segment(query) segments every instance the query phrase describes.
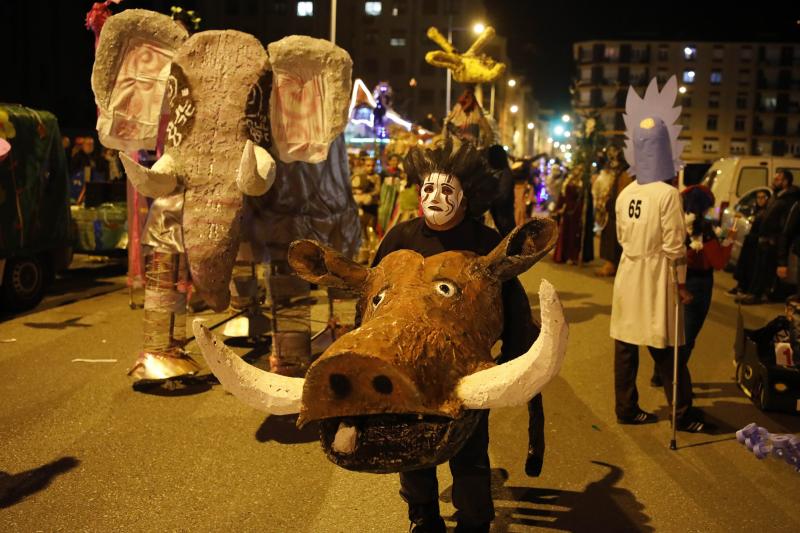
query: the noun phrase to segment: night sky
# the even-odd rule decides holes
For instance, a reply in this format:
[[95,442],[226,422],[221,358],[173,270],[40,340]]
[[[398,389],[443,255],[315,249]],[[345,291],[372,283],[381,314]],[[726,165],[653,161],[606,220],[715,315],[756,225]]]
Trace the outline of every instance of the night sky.
[[[495,25],[499,34],[509,37],[509,52],[516,72],[524,74],[534,82],[536,96],[544,107],[559,111],[569,109],[569,88],[572,72],[571,43],[592,38],[715,41],[776,41],[800,42],[800,8],[774,2],[691,2],[659,3],[654,1],[630,3],[610,2],[563,2],[487,0],[490,23]],[[92,130],[94,125],[94,104],[89,83],[93,53],[93,35],[83,27],[85,15],[93,2],[82,0],[64,0],[48,2],[35,2],[31,0],[0,0],[0,17],[4,29],[0,33],[3,66],[0,72],[0,101],[15,102],[52,111],[59,117],[63,130]],[[116,13],[122,7],[146,7],[167,13],[171,4],[193,5],[193,1],[165,0],[125,0],[121,6],[111,6]]]

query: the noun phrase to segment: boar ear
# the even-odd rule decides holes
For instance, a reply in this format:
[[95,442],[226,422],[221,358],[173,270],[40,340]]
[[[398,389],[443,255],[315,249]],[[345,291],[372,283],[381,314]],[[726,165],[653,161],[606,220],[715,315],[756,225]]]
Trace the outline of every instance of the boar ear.
[[311,240],[298,240],[290,244],[288,255],[288,261],[291,266],[301,278],[309,282],[331,287],[345,288],[360,292],[368,276],[369,269],[347,258],[339,252]]
[[478,267],[492,277],[502,281],[508,280],[521,274],[529,269],[549,252],[555,246],[558,235],[557,224],[550,218],[536,217],[512,230],[489,254],[478,259]]

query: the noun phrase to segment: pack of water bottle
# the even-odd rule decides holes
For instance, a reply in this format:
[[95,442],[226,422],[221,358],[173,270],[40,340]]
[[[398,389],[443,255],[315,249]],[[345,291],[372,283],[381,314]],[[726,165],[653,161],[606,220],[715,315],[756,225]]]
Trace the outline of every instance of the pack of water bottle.
[[758,426],[754,423],[751,423],[736,432],[737,441],[745,446],[759,459],[764,459],[769,456],[782,460],[794,467],[796,471],[800,473],[800,437],[788,434],[779,434],[769,433],[765,428]]

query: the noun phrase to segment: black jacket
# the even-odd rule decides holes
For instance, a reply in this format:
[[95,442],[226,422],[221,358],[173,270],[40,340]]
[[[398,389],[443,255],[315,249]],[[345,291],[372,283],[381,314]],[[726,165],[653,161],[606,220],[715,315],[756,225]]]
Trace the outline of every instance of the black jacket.
[[784,190],[777,194],[767,207],[759,231],[761,236],[777,239],[782,233],[786,224],[789,213],[793,205],[800,200],[800,189],[791,185],[788,189]]
[[[373,262],[374,267],[387,255],[395,250],[406,249],[415,251],[426,257],[447,251],[469,251],[481,255],[487,255],[501,240],[497,232],[477,221],[468,217],[457,226],[447,231],[434,231],[425,224],[424,218],[417,218],[397,225],[387,233],[380,245]],[[532,320],[530,304],[527,295],[518,279],[514,278],[503,283],[502,292],[504,319],[501,354],[497,362],[502,363],[519,356],[527,351],[538,335],[538,329]]]
[[791,251],[797,255],[800,255],[800,201],[796,201],[791,207],[787,216],[783,230],[778,239],[777,248],[777,262],[778,266],[787,266],[789,252]]

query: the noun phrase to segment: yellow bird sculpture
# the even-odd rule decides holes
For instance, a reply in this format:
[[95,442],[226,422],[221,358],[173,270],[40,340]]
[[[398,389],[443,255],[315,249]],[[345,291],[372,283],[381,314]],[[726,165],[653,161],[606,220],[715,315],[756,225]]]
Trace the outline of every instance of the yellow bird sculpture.
[[425,57],[426,62],[433,66],[450,69],[454,78],[457,82],[469,84],[491,83],[504,73],[506,65],[480,52],[495,35],[495,29],[487,26],[467,51],[461,54],[445,38],[435,27],[430,27],[427,31],[427,37],[438,44],[442,50],[428,52]]

